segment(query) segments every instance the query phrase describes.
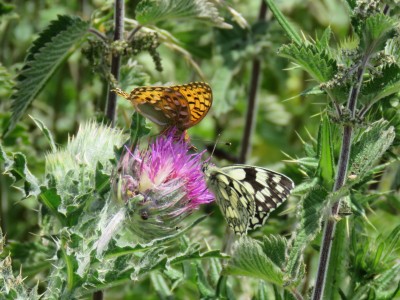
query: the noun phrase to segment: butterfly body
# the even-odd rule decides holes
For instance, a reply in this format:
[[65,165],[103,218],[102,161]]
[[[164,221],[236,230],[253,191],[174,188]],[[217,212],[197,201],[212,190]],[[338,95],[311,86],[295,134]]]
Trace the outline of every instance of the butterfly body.
[[135,88],[128,94],[118,89],[114,90],[120,95],[130,101],[134,106],[137,111],[155,123],[166,128],[174,126],[181,131],[184,131],[200,122],[208,112],[212,104],[212,91],[207,83],[199,82],[193,82],[185,85],[167,86],[148,86]]
[[220,168],[213,166],[207,166],[204,171],[207,178],[208,187],[214,192],[217,202],[228,224],[235,233],[241,235],[246,234],[248,230],[256,228],[264,224],[270,212],[274,210],[286,200],[294,186],[292,180],[284,175],[264,168],[245,165],[233,165]]

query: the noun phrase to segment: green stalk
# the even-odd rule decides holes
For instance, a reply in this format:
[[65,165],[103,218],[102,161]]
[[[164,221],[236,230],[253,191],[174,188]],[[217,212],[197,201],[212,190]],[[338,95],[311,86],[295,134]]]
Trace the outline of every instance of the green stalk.
[[[338,215],[340,207],[340,200],[338,200],[332,207],[330,216],[329,216],[325,226],[323,239],[318,268],[317,276],[312,298],[314,300],[319,300],[323,298],[326,282],[326,278],[328,270],[328,262],[330,259],[332,244],[335,234],[337,221],[339,220]],[[341,147],[333,193],[337,191],[344,186],[346,179],[351,151],[351,146],[353,131],[353,125],[345,124],[343,130],[342,145]],[[350,113],[350,117],[354,120],[356,113],[356,107],[365,69],[368,64],[372,52],[373,46],[371,46],[366,52],[358,69],[356,81],[350,91],[347,103],[347,108]]]

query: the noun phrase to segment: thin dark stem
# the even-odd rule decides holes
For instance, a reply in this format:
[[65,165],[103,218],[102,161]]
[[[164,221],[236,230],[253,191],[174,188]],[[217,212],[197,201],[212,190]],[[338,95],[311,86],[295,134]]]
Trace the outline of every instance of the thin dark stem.
[[[328,263],[330,258],[332,243],[334,237],[339,209],[340,207],[340,200],[333,204],[330,217],[328,219],[325,226],[324,235],[320,254],[318,271],[312,299],[317,300],[322,299],[326,282],[326,276],[328,268]],[[353,129],[352,125],[345,125],[343,131],[342,144],[338,164],[335,182],[333,189],[334,192],[344,186],[345,182],[350,158]],[[367,51],[364,56],[361,64],[357,72],[357,77],[355,82],[350,91],[347,105],[351,118],[354,119],[356,112],[356,108],[358,97],[362,83],[364,72],[370,58],[370,51]]]
[[99,31],[93,28],[89,28],[88,31],[96,36],[101,40],[105,42],[107,42],[107,37]]
[[[120,40],[123,38],[124,26],[123,20],[124,20],[124,0],[115,0],[115,9],[114,16],[115,22],[114,41]],[[117,95],[113,92],[112,92],[110,86],[109,88],[107,101],[106,114],[107,118],[111,121],[111,125],[114,126],[115,125],[116,105]],[[120,62],[120,58],[121,59],[119,54],[113,54],[111,62],[111,74],[117,82],[119,78]]]
[[[124,0],[115,0],[114,15],[115,28],[114,31],[114,41],[122,40],[124,31]],[[110,85],[108,89],[108,94],[106,108],[106,116],[110,121],[113,128],[115,124],[116,109],[116,105],[117,95],[111,91]],[[121,58],[119,54],[113,54],[111,61],[111,74],[114,78],[117,82],[119,78],[120,64],[120,60]],[[103,291],[97,291],[93,293],[92,300],[102,300],[104,297]]]
[[131,42],[134,36],[142,27],[143,26],[139,25],[129,33],[127,40],[129,42]]
[[[251,142],[254,129],[255,125],[257,109],[257,93],[259,82],[260,76],[261,62],[257,57],[253,59],[252,66],[252,72],[251,77],[247,111],[246,120],[245,126],[242,139],[242,146],[239,158],[239,163],[245,163],[248,155],[251,150]],[[261,2],[258,19],[261,20],[265,20],[266,16],[267,8],[266,2],[263,0]]]
[[[250,85],[250,90],[248,99],[248,103],[245,126],[242,139],[242,146],[238,160],[238,162],[242,164],[246,162],[246,159],[251,150],[251,140],[255,125],[257,108],[257,91],[259,82],[261,66],[261,62],[258,58],[254,58],[252,65],[252,71]],[[234,233],[227,227],[225,234],[222,250],[229,254],[232,243],[234,240]],[[267,6],[265,1],[261,0],[258,19],[261,20],[265,20],[267,11]]]

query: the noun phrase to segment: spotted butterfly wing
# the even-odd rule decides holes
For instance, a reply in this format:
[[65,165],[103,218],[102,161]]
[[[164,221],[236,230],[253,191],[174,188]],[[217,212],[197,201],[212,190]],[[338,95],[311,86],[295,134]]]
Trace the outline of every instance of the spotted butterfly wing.
[[193,126],[200,122],[205,116],[208,112],[212,104],[212,91],[210,87],[207,83],[201,82],[194,82],[189,84],[171,87],[173,89],[177,91],[184,96],[188,103],[190,112],[188,123],[184,124],[188,128]]
[[276,209],[282,202],[286,200],[294,186],[293,181],[284,175],[264,168],[244,165],[234,165],[222,168],[212,167],[208,167],[205,171],[209,188],[214,192],[218,204],[228,224],[237,235],[246,234],[248,229],[254,229],[264,224],[270,212]]
[[203,119],[208,112],[212,104],[212,91],[207,83],[199,82],[195,82],[184,85],[170,86],[139,87],[134,89],[130,94],[124,92],[118,89],[114,90],[120,95],[130,101],[140,113],[155,123],[163,127],[174,126],[183,131],[195,125]]

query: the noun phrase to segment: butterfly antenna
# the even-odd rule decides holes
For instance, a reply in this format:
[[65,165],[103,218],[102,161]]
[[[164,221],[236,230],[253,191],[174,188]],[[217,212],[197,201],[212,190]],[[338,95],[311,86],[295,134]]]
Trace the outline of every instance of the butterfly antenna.
[[210,162],[215,150],[216,150],[216,147],[220,139],[221,135],[220,133],[219,133],[216,140],[212,151],[209,157],[204,161],[203,166],[203,171],[206,170]]

